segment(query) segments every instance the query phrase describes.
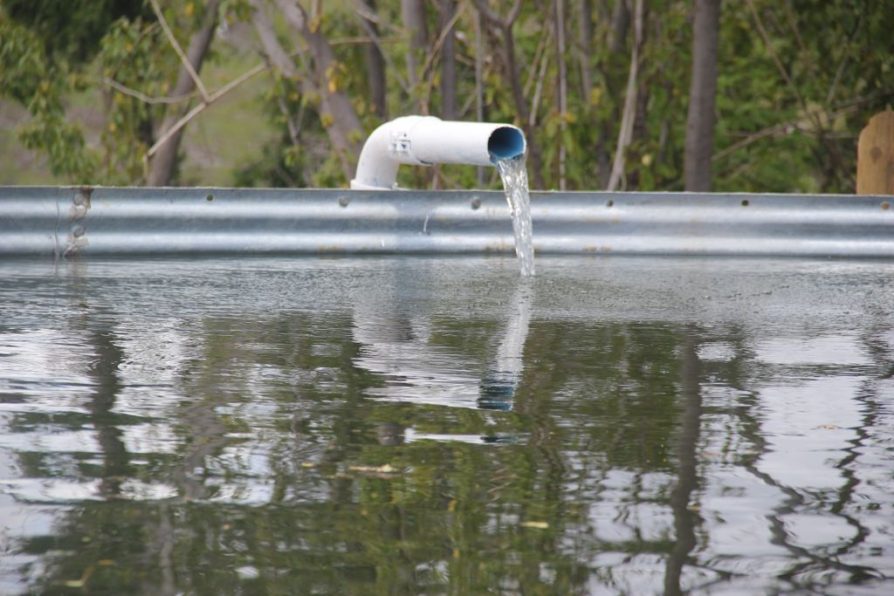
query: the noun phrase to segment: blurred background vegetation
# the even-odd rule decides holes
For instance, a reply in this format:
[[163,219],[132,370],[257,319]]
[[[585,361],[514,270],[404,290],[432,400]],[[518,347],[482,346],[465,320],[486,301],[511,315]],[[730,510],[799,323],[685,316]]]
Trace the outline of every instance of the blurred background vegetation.
[[[362,140],[379,124],[396,116],[420,112],[450,119],[515,122],[529,137],[529,177],[534,188],[818,192],[853,192],[857,136],[871,115],[894,102],[894,11],[887,0],[516,0],[0,0],[0,184],[343,186],[349,181]],[[491,172],[459,167],[401,169],[402,185],[435,188],[497,185]]]

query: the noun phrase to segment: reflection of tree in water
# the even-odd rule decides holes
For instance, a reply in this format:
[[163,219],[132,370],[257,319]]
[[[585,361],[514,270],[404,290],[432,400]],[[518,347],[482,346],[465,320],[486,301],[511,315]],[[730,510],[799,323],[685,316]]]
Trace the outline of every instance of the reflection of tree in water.
[[698,514],[690,506],[690,500],[699,487],[698,470],[698,447],[702,414],[701,381],[701,368],[697,352],[696,338],[690,328],[681,345],[680,354],[682,362],[680,369],[680,408],[677,455],[678,469],[676,482],[669,499],[674,518],[675,544],[666,559],[664,583],[664,594],[674,595],[683,593],[681,582],[683,567],[689,562],[689,557],[696,545],[695,527],[700,521]]
[[[524,366],[511,411],[489,411],[373,401],[364,392],[383,383],[380,377],[356,366],[361,348],[352,337],[350,315],[296,313],[256,321],[222,318],[205,320],[202,357],[183,363],[179,390],[187,396],[169,416],[182,445],[177,456],[148,456],[149,465],[138,468],[129,462],[112,409],[124,381],[114,373],[123,356],[112,333],[93,334],[103,365],[95,367],[97,394],[90,411],[102,445],[105,502],[80,504],[60,529],[54,545],[65,548],[45,586],[78,577],[93,566],[90,588],[123,592],[232,592],[239,583],[257,592],[417,592],[450,586],[451,593],[479,593],[492,590],[574,594],[594,585],[619,589],[633,584],[625,565],[649,554],[662,563],[665,591],[679,593],[686,566],[701,565],[692,554],[705,537],[692,503],[699,498],[699,448],[703,411],[702,382],[723,383],[745,391],[754,378],[746,331],[733,328],[715,332],[734,346],[734,358],[721,364],[700,362],[696,351],[708,332],[672,324],[531,321],[525,346]],[[432,318],[430,340],[461,354],[472,354],[485,371],[501,328],[498,321]],[[409,426],[433,432],[504,433],[524,438],[522,443],[488,446],[429,441],[407,443],[382,437]],[[121,476],[176,484],[179,497],[166,502],[117,501]],[[744,395],[734,439],[755,447],[739,460],[752,469],[765,446],[754,400]],[[669,525],[641,517],[642,511],[666,511]],[[624,531],[614,538],[597,532],[602,522]],[[258,501],[240,497],[266,485],[269,489]],[[623,557],[617,567],[602,563],[604,555],[616,553]],[[854,458],[844,460],[842,469],[853,469]],[[842,504],[854,498],[842,492]]]
[[[673,331],[655,333],[633,326],[584,328],[561,324],[534,324],[523,379],[516,395],[518,412],[498,413],[503,428],[528,435],[530,444],[493,448],[424,442],[394,448],[377,443],[376,424],[387,422],[424,427],[430,417],[436,425],[483,429],[483,411],[444,412],[437,408],[374,404],[362,398],[363,390],[378,381],[351,365],[358,349],[346,331],[349,322],[295,316],[248,330],[225,320],[206,325],[206,358],[187,364],[183,384],[190,397],[181,405],[176,422],[185,445],[177,462],[162,462],[154,474],[174,478],[181,494],[177,501],[159,504],[116,502],[83,504],[67,524],[60,541],[74,544],[88,536],[90,541],[59,563],[50,582],[77,577],[101,560],[115,563],[92,573],[91,585],[161,591],[226,589],[239,566],[257,567],[259,587],[315,585],[335,590],[372,583],[382,589],[409,589],[449,580],[460,594],[500,585],[572,590],[586,581],[586,569],[560,544],[566,528],[585,523],[581,512],[566,504],[570,473],[564,455],[570,445],[603,455],[605,466],[669,470],[667,446],[674,427],[675,381],[665,376],[676,368]],[[219,406],[261,398],[278,405],[268,437],[273,440],[265,479],[276,485],[271,502],[259,507],[208,503],[216,493],[204,482],[222,474],[245,475],[246,470],[208,471],[207,466],[230,443],[226,433],[245,430],[242,422],[218,415]],[[110,412],[120,383],[113,374],[121,357],[110,334],[104,336],[98,373],[95,415],[100,418]],[[493,339],[463,329],[481,327],[477,322],[443,321],[436,333],[459,341],[458,350],[484,353]],[[109,479],[126,475],[127,456],[115,424],[102,431]],[[270,367],[285,374],[258,386],[239,382],[239,372],[258,366]],[[350,472],[350,465],[387,465],[402,473],[382,478]],[[557,406],[555,396],[571,386],[574,403]],[[643,421],[637,430],[616,423],[620,416]],[[581,347],[579,352],[563,350],[566,341]],[[582,391],[590,395],[587,404],[576,403]],[[634,542],[627,547],[649,550],[645,544]],[[565,418],[580,407],[584,412],[573,419]],[[666,541],[652,548],[665,553]],[[238,329],[239,344],[231,344]]]
[[[836,502],[829,504],[806,488],[790,486],[760,469],[760,461],[771,451],[762,422],[764,418],[759,392],[751,388],[772,381],[775,373],[757,361],[745,330],[734,328],[728,339],[734,346],[735,356],[718,370],[719,378],[727,378],[729,386],[742,392],[738,400],[741,405],[726,411],[735,417],[736,430],[727,447],[733,453],[735,465],[746,470],[761,482],[778,490],[782,498],[766,517],[772,544],[782,547],[791,556],[791,564],[774,578],[782,585],[810,587],[811,581],[808,575],[811,571],[824,572],[835,570],[846,574],[848,582],[858,583],[880,577],[877,571],[869,567],[842,562],[841,557],[851,552],[866,538],[868,532],[857,519],[843,512],[846,507],[854,502],[854,489],[860,482],[856,476],[856,459],[869,430],[875,425],[872,403],[875,381],[869,378],[855,397],[856,401],[865,403],[863,420],[855,430],[857,437],[850,442],[852,446],[844,450],[845,456],[832,466],[841,471],[844,481],[837,490]],[[805,512],[827,513],[840,517],[855,530],[851,538],[827,553],[824,548],[809,548],[795,544],[784,522],[785,516]],[[814,373],[818,378],[835,373],[817,366]],[[718,581],[728,580],[732,573],[714,569],[719,572]],[[800,375],[809,374],[807,370],[800,370]],[[764,582],[771,578],[760,578]]]
[[[122,497],[122,486],[133,474],[134,470],[122,438],[122,427],[139,421],[114,412],[115,401],[121,386],[117,373],[124,356],[109,325],[98,323],[98,329],[91,329],[87,323],[84,335],[94,356],[88,372],[94,387],[93,394],[86,405],[87,416],[70,413],[61,416],[54,414],[32,414],[46,419],[41,424],[53,429],[65,428],[75,431],[91,426],[95,432],[101,463],[85,462],[77,466],[80,476],[98,479],[97,497],[113,501]],[[43,539],[35,539],[25,544],[23,550],[37,554],[56,551],[76,553],[74,557],[52,557],[53,576],[46,578],[48,587],[62,582],[61,577],[70,580],[91,575],[99,564],[113,560],[124,552],[132,551],[130,538],[142,522],[133,524],[131,519],[117,517],[114,507],[86,506],[75,508],[75,513],[68,515],[51,544],[43,543]],[[28,459],[23,457],[24,477],[42,477],[55,478],[61,474],[50,461],[42,465],[28,465]],[[84,565],[83,560],[91,561],[90,565]]]
[[88,408],[98,439],[103,458],[103,468],[101,472],[100,495],[106,498],[115,498],[121,495],[121,484],[131,473],[129,462],[129,455],[121,438],[122,432],[113,412],[116,398],[121,387],[117,372],[123,360],[122,350],[116,345],[114,332],[107,330],[90,333],[89,338],[95,349],[96,360],[89,370],[95,384],[95,392]]

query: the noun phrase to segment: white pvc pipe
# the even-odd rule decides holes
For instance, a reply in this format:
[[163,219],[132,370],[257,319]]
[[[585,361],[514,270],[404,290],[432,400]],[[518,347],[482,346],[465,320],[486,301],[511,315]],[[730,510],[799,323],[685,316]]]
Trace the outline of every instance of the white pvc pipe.
[[399,164],[428,165],[439,163],[462,164],[481,166],[492,165],[496,160],[513,158],[525,154],[526,144],[522,131],[516,127],[508,124],[446,121],[430,116],[404,116],[381,125],[368,138],[361,152],[355,178],[351,182],[351,189],[364,190],[394,189]]

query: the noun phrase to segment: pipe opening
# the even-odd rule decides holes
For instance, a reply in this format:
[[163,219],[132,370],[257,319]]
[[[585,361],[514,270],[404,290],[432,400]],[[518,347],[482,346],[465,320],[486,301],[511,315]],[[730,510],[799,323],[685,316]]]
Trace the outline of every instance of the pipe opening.
[[492,162],[501,160],[514,158],[523,155],[525,151],[525,141],[524,136],[518,128],[509,126],[502,126],[494,130],[489,137],[487,148]]

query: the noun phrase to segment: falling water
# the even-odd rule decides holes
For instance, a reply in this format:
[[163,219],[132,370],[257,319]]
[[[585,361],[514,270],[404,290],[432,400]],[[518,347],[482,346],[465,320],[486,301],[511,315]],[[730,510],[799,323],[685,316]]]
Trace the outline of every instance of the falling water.
[[512,219],[515,242],[515,249],[519,262],[522,276],[533,276],[535,272],[532,236],[532,222],[530,208],[530,202],[525,157],[523,156],[495,161],[495,165],[501,176]]

